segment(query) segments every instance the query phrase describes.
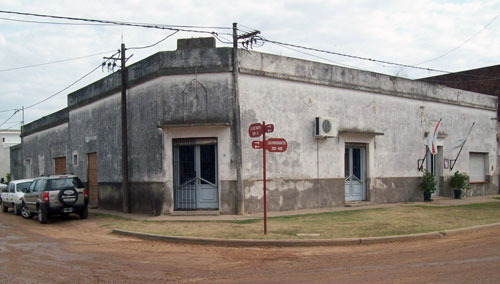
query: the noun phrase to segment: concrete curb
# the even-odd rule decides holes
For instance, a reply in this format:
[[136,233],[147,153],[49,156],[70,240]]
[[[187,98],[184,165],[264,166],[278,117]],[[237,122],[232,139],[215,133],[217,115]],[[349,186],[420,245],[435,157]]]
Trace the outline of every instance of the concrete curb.
[[346,246],[364,244],[389,243],[392,242],[404,242],[431,239],[439,239],[470,232],[496,227],[500,227],[500,222],[491,224],[434,232],[415,234],[378,237],[350,238],[324,239],[302,240],[267,240],[245,239],[224,239],[169,236],[143,233],[113,229],[111,233],[125,236],[129,236],[146,239],[159,240],[175,243],[180,243],[238,247],[302,247],[325,246]]

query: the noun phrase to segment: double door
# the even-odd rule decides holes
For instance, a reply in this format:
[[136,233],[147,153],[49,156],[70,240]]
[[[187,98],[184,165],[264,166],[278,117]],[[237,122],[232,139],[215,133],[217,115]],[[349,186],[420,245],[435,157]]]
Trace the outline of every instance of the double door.
[[197,210],[218,209],[219,205],[218,194],[217,165],[217,150],[216,143],[211,140],[202,140],[198,141],[180,141],[174,142],[174,179],[175,189],[174,193],[175,203],[175,210]]

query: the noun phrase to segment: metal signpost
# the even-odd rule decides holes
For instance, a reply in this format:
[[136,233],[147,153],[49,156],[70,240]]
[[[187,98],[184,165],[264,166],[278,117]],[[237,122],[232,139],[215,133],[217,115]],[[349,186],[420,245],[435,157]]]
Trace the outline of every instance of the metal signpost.
[[264,223],[264,234],[267,234],[267,210],[266,169],[266,151],[273,152],[285,152],[287,148],[287,141],[282,138],[271,138],[266,141],[266,133],[272,133],[274,130],[274,124],[266,124],[264,120],[262,123],[255,123],[250,125],[249,130],[249,136],[252,138],[256,138],[262,136],[262,141],[257,141],[259,140],[252,141],[252,148],[258,150],[263,149],[263,189]]

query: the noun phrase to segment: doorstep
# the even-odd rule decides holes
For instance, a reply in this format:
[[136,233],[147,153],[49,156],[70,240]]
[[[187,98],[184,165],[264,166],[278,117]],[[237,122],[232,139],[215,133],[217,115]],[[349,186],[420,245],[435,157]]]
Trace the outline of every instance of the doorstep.
[[219,216],[220,214],[218,210],[194,210],[192,211],[173,211],[171,214],[171,216]]
[[376,204],[376,203],[368,201],[349,201],[345,203],[345,207],[358,207],[371,206]]

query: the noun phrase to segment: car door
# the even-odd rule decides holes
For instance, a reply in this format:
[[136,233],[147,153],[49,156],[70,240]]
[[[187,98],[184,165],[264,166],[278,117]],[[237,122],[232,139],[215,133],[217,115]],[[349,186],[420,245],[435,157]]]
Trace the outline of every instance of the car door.
[[13,201],[15,192],[15,184],[13,183],[9,183],[8,188],[7,201],[10,205]]
[[33,212],[36,211],[36,205],[37,193],[35,190],[36,186],[39,181],[40,180],[35,180],[30,186],[27,192],[25,193],[24,198],[25,204],[28,209]]

